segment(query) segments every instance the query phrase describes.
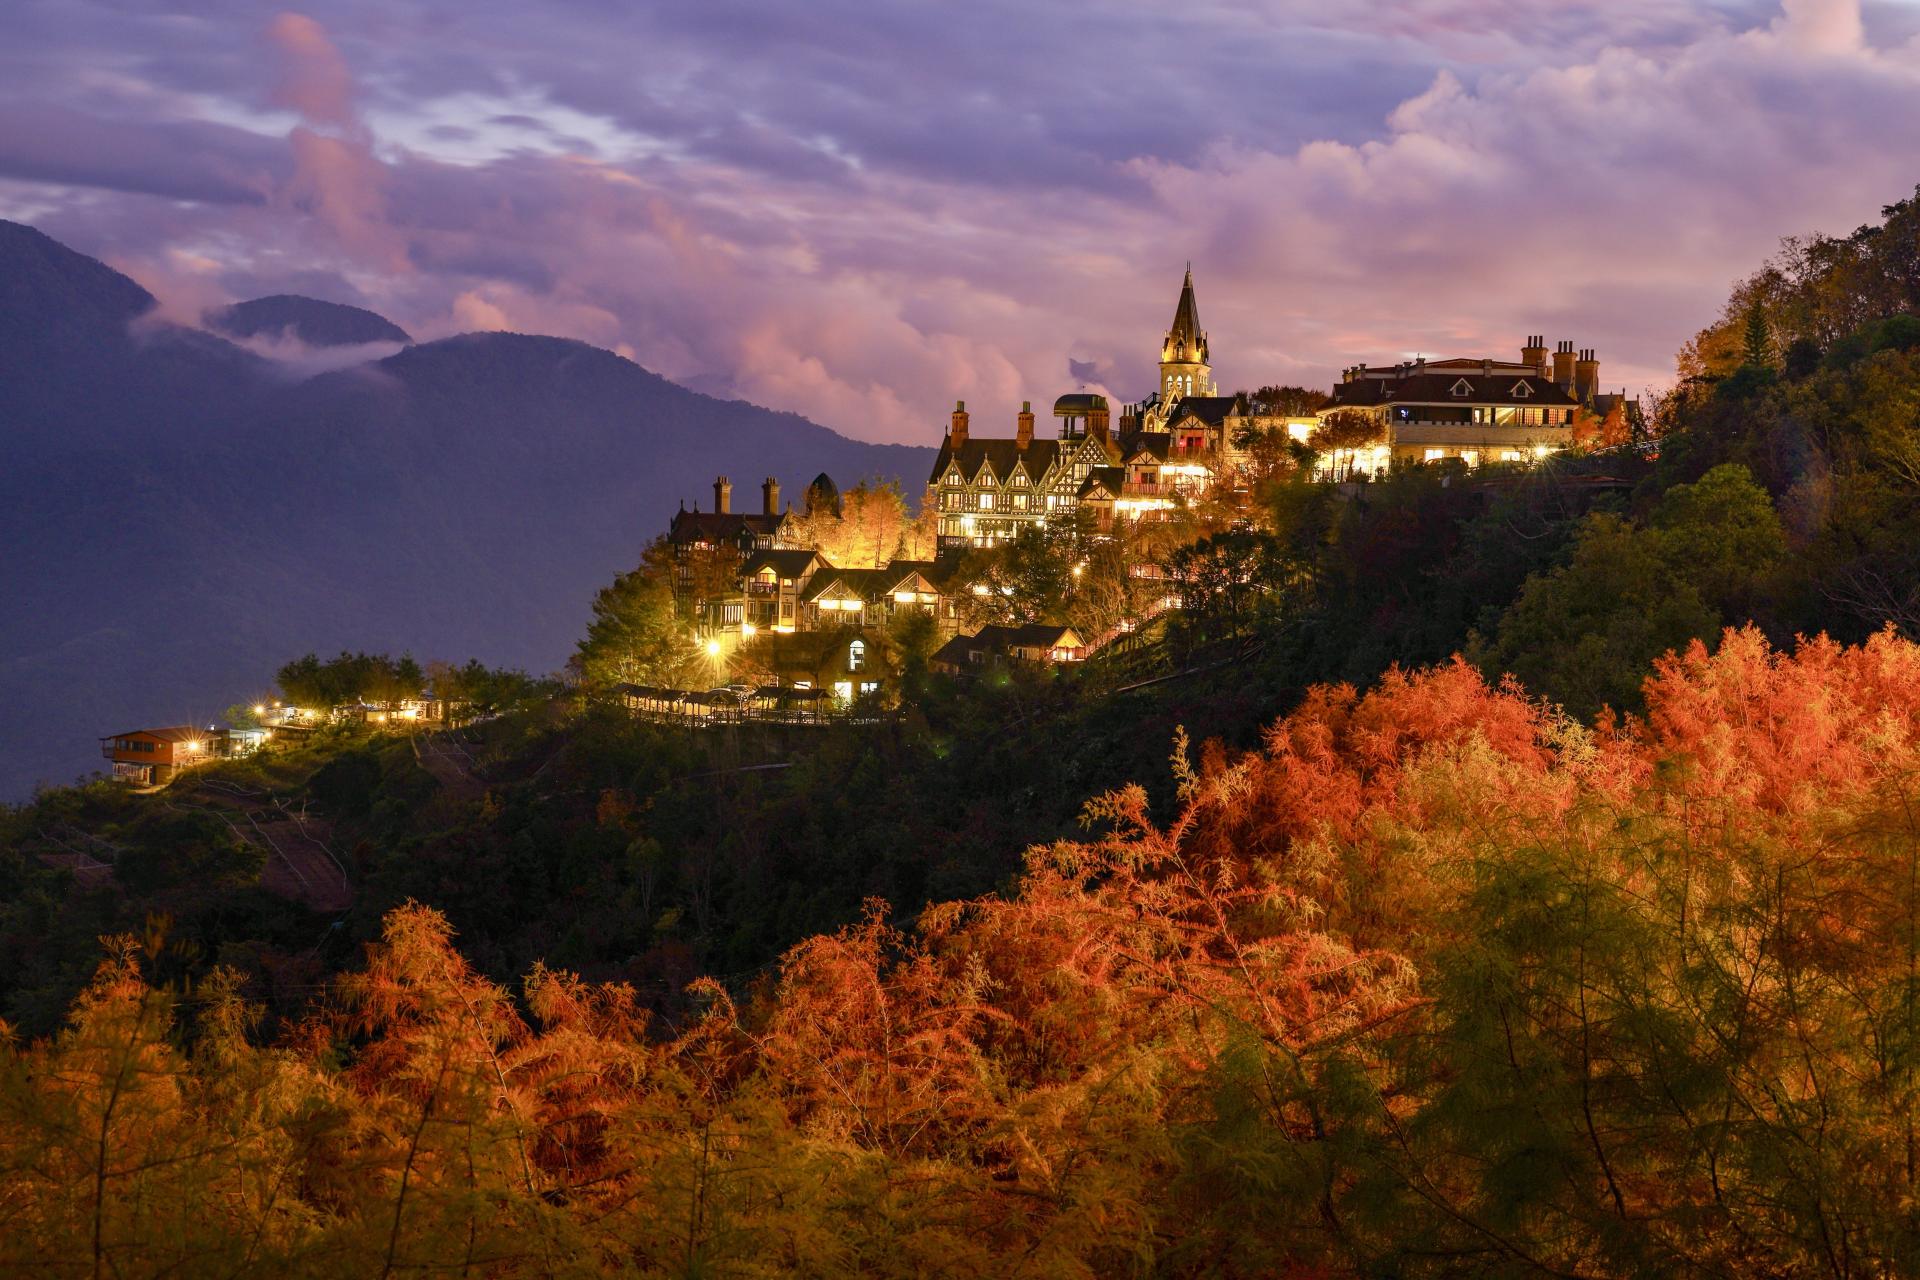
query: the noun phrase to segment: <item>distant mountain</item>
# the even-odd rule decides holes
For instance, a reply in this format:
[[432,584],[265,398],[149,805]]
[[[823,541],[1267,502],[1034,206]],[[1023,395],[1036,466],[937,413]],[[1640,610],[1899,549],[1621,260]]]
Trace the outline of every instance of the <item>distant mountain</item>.
[[413,340],[405,330],[370,310],[297,295],[280,294],[245,301],[208,314],[205,322],[211,329],[233,338],[289,336],[313,347],[346,346],[388,342],[409,343]]
[[65,781],[97,765],[96,737],[139,725],[205,721],[264,691],[286,657],[350,646],[555,670],[584,628],[594,589],[629,567],[683,499],[706,505],[718,472],[754,501],[762,478],[773,474],[793,499],[823,469],[845,485],[865,475],[901,479],[916,493],[933,450],[855,442],[797,416],[693,393],[608,352],[571,340],[490,332],[412,346],[388,358],[292,384],[276,366],[213,335],[155,323],[150,296],[126,278],[24,226],[0,223],[0,546],[0,800],[20,795],[37,780]]

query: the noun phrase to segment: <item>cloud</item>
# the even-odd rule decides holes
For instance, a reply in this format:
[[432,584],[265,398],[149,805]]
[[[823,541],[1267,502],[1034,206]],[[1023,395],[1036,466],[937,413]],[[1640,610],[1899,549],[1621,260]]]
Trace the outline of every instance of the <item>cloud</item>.
[[330,126],[351,134],[361,129],[353,104],[353,79],[344,58],[319,22],[300,13],[281,12],[268,27],[267,37],[281,55],[281,78],[272,95],[274,104],[291,109],[315,125]]
[[[1671,353],[1786,233],[1848,230],[1920,180],[1920,57],[1915,10],[1837,0],[1635,0],[1542,8],[1516,0],[1308,1],[1273,9],[1204,2],[1172,12],[1103,0],[1074,15],[997,0],[962,11],[730,0],[668,13],[643,7],[592,16],[563,7],[538,23],[504,0],[447,0],[331,0],[269,26],[270,65],[256,67],[259,35],[133,20],[71,36],[75,63],[118,40],[128,72],[103,85],[55,75],[63,27],[35,4],[44,56],[18,77],[52,114],[41,143],[0,88],[0,177],[29,184],[38,224],[183,296],[208,284],[244,297],[327,278],[424,338],[478,327],[554,332],[621,350],[669,377],[803,413],[860,437],[931,440],[956,397],[991,422],[1084,382],[1124,398],[1146,392],[1185,258],[1192,258],[1222,384],[1326,383],[1343,364],[1414,354],[1509,352],[1531,331],[1601,349],[1604,382],[1637,389],[1668,376]],[[133,103],[156,117],[123,133]]]

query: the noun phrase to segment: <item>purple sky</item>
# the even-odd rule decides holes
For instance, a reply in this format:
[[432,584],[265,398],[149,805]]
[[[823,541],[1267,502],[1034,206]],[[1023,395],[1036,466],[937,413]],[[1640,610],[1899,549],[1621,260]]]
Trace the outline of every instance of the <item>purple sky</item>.
[[133,274],[184,320],[212,304],[284,290],[370,306],[424,338],[484,327],[567,334],[610,347],[691,386],[796,411],[863,439],[933,441],[959,396],[987,423],[1086,384],[1128,399],[1146,393],[1185,259],[1191,258],[1221,384],[1328,383],[1343,364],[1411,355],[1510,354],[1532,331],[1600,349],[1603,383],[1636,391],[1669,379],[1672,353],[1786,234],[1850,230],[1920,183],[1920,7],[1911,0],[1615,0],[1596,4],[1453,0],[1033,4],[1028,0],[706,0],[677,4],[582,0],[332,0],[279,14],[241,0],[8,0],[0,58],[0,215],[28,222]]

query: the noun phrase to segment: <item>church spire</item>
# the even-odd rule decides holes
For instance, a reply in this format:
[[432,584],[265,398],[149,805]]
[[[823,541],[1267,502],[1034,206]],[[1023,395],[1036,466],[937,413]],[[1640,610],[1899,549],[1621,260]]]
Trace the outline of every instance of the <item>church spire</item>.
[[1191,266],[1188,262],[1173,322],[1167,336],[1162,360],[1205,363],[1207,359],[1205,334],[1199,326]]
[[1213,395],[1207,335],[1199,323],[1191,266],[1188,262],[1173,322],[1165,338],[1161,359],[1162,382],[1161,387],[1162,401],[1169,404],[1185,395]]

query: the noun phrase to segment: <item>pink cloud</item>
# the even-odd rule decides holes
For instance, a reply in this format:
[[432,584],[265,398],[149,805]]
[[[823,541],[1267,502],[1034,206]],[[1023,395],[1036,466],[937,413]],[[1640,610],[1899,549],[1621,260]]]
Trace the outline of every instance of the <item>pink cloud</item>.
[[[894,103],[854,97],[847,62],[816,132],[775,130],[789,81],[756,79],[747,58],[727,90],[758,113],[751,147],[705,148],[698,114],[660,89],[601,135],[594,160],[515,150],[485,162],[450,163],[375,141],[356,106],[354,81],[328,30],[310,18],[282,14],[271,33],[284,61],[272,100],[303,115],[266,206],[171,202],[152,233],[167,245],[218,244],[232,287],[264,292],[294,269],[335,271],[370,305],[424,338],[469,327],[558,333],[622,351],[666,376],[801,413],[863,438],[930,441],[959,397],[989,423],[1078,385],[1068,359],[1093,367],[1118,396],[1144,393],[1184,260],[1192,257],[1222,383],[1328,382],[1345,363],[1410,354],[1510,353],[1534,331],[1600,348],[1603,382],[1639,390],[1670,377],[1672,353],[1787,233],[1851,230],[1920,179],[1920,46],[1848,0],[1793,0],[1737,22],[1732,10],[1669,0],[1538,10],[1517,0],[1428,0],[1383,10],[1324,2],[1288,16],[1375,49],[1424,41],[1455,54],[1334,136],[1276,139],[1244,123],[1265,109],[1260,83],[1224,81],[1215,127],[1167,144],[1159,122],[1183,102],[1108,98],[1070,124],[1089,138],[1056,173],[1059,138],[991,128],[989,146],[965,135],[968,109],[992,110],[994,84],[943,105],[937,128],[919,118],[939,89],[885,76]],[[1191,15],[1197,33],[1253,41],[1293,35],[1272,13],[1204,8]],[[143,223],[73,201],[71,220],[134,241]],[[1113,23],[1158,21],[1116,8]],[[125,259],[163,261],[150,243]]]
[[267,37],[280,55],[281,75],[271,97],[274,104],[288,108],[315,124],[351,131],[360,128],[353,107],[353,79],[345,59],[320,23],[300,13],[282,12],[268,26]]

